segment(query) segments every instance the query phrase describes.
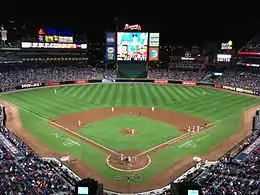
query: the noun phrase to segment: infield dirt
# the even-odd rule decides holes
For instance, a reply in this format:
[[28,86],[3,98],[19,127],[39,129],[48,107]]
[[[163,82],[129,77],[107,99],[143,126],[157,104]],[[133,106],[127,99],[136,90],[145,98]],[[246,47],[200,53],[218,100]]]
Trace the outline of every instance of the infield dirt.
[[[70,163],[64,163],[67,166],[77,173],[81,178],[92,177],[103,183],[105,188],[106,189],[119,192],[137,192],[151,190],[165,186],[184,172],[197,163],[192,160],[193,156],[187,156],[179,161],[174,163],[171,167],[156,175],[147,182],[137,183],[131,183],[131,185],[124,183],[109,180],[103,176],[85,162],[84,163],[80,160],[73,157],[74,160]],[[54,157],[59,158],[65,154],[55,152],[37,138],[33,136],[23,128],[21,120],[19,115],[19,111],[17,107],[10,103],[0,99],[0,104],[2,104],[6,107],[7,119],[6,123],[8,128],[35,151],[38,155],[48,157]],[[200,156],[202,159],[215,160],[222,156],[226,152],[237,144],[251,133],[252,122],[256,109],[260,106],[255,106],[243,113],[243,118],[241,121],[241,126],[237,134],[228,138],[204,155]],[[83,114],[88,112],[78,113],[71,115],[62,116],[54,120],[59,124],[62,122],[62,126],[68,125],[67,128],[71,128],[75,133],[79,128],[77,125],[77,121],[82,119],[82,123],[92,122],[106,118],[111,115],[111,109],[98,109],[92,111],[91,115],[80,116]],[[172,124],[180,129],[186,128],[191,124],[202,124],[206,121],[203,121],[194,117],[187,115],[185,121],[180,122],[181,118],[185,115],[179,113],[175,113],[179,115],[174,115],[175,124],[171,119]],[[149,118],[155,117],[153,119],[171,124],[165,118],[155,118],[156,114],[149,110],[146,111],[135,108],[126,109],[120,115],[131,112],[138,115],[140,111],[144,115],[150,114]],[[172,111],[163,117],[169,118],[169,114],[173,115]],[[117,110],[112,117],[119,116]],[[111,154],[111,153],[103,148],[103,149],[107,154]],[[94,147],[99,147],[92,143],[88,142]],[[188,121],[189,117],[195,121]],[[71,116],[74,120],[68,120]],[[96,111],[97,117],[93,116]],[[155,110],[162,114],[160,110]],[[105,118],[103,114],[108,115]],[[83,120],[85,117],[88,121]],[[133,152],[136,154],[137,150]],[[149,152],[155,152],[153,150]],[[177,124],[176,121],[179,121]]]

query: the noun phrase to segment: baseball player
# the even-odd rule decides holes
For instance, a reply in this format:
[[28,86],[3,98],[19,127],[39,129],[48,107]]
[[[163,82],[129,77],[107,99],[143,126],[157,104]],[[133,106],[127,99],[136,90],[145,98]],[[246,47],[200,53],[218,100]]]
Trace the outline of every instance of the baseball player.
[[82,121],[78,120],[78,126],[81,126],[81,122]]
[[154,112],[154,107],[152,107],[152,111]]
[[197,132],[199,132],[200,128],[199,124],[197,127]]
[[195,132],[195,125],[193,125],[192,132]]
[[189,133],[191,131],[191,127],[189,125],[188,130]]
[[58,93],[57,92],[56,88],[55,90],[54,88],[54,94]]
[[120,158],[121,162],[125,161],[124,160],[124,155],[122,154],[121,153]]
[[135,132],[133,128],[132,127],[131,131],[132,136]]
[[114,107],[113,106],[111,110],[112,110],[113,113],[114,111]]

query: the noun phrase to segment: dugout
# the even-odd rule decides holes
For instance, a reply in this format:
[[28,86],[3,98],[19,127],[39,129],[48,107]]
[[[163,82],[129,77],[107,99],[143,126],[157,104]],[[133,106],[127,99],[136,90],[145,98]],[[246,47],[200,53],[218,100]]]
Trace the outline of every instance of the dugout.
[[129,61],[119,62],[119,61],[117,62],[118,76],[120,78],[147,78],[148,68],[148,64],[147,62],[137,61],[139,62],[133,61]]

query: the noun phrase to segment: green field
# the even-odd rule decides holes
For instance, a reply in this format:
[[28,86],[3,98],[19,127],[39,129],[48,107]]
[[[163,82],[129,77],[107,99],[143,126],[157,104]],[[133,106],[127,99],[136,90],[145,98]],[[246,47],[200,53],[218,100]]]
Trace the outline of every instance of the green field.
[[[199,134],[197,134],[179,143],[150,154],[152,161],[151,166],[139,172],[142,176],[142,182],[146,181],[155,174],[166,169],[176,161],[187,155],[199,155],[205,153],[222,141],[226,138],[236,133],[240,123],[241,113],[247,108],[260,102],[258,98],[251,97],[217,90],[208,88],[171,85],[137,84],[95,84],[91,85],[85,85],[65,86],[57,87],[57,93],[53,94],[54,88],[44,88],[5,94],[1,94],[1,97],[15,104],[19,107],[24,128],[40,139],[42,142],[47,144],[57,152],[69,152],[97,170],[102,175],[112,180],[114,176],[121,175],[127,173],[120,173],[108,167],[105,160],[107,155],[101,151],[71,136],[48,124],[48,119],[57,117],[65,114],[69,114],[96,108],[107,107],[150,107],[154,106],[163,109],[190,114],[206,120],[215,123],[213,127]],[[180,135],[180,132],[174,127],[144,117],[124,116],[116,118],[108,119],[89,124],[79,131],[79,133],[113,150],[145,150]],[[130,126],[139,129],[150,129],[152,133],[143,131],[139,134],[135,136],[121,136],[118,132],[122,129]],[[184,144],[188,142],[197,145],[193,148],[191,144]],[[67,144],[63,143],[65,139]]]

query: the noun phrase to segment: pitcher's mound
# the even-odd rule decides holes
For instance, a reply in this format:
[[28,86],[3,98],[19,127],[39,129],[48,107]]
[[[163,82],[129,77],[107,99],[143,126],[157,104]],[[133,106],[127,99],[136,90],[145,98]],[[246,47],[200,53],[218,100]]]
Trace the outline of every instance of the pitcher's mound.
[[137,134],[137,130],[133,128],[126,128],[122,130],[121,129],[121,134],[126,135],[136,135]]

